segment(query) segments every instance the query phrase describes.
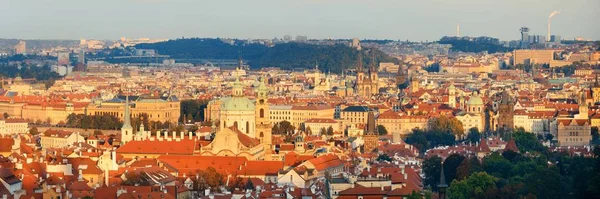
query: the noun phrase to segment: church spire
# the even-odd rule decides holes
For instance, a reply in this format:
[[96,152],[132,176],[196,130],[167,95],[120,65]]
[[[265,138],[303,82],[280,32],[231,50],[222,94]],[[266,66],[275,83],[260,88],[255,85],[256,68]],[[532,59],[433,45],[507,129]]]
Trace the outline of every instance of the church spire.
[[371,60],[372,58],[369,70],[369,72],[374,73],[372,72],[376,72],[376,65],[375,52],[376,51],[372,50],[371,55]]
[[357,72],[362,72],[363,70],[363,68],[362,63],[363,65],[362,58],[362,54],[359,50],[358,55],[358,59]]
[[446,198],[446,189],[448,186],[446,182],[445,177],[443,163],[441,165],[440,177],[440,181],[438,185],[439,191],[439,197],[437,198],[444,199]]
[[125,105],[124,118],[124,122],[122,128],[123,129],[132,129],[132,127],[130,119],[130,113],[129,98],[127,94],[126,96]]

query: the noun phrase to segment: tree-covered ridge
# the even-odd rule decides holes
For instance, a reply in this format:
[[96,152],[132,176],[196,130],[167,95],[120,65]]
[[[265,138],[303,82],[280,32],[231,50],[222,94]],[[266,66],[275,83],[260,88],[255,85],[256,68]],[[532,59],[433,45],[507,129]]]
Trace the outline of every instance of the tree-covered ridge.
[[501,45],[498,39],[489,37],[478,37],[474,38],[470,37],[442,37],[438,43],[443,44],[448,44],[452,45],[451,49],[453,50],[465,52],[474,52],[476,53],[486,51],[489,53],[504,52],[511,51],[512,49],[505,47]]
[[180,59],[238,59],[241,53],[245,60],[246,59],[252,60],[258,58],[266,52],[268,48],[267,46],[259,44],[244,44],[242,41],[234,40],[234,44],[226,43],[219,39],[207,38],[185,38],[181,39],[178,39],[155,43],[147,44],[139,44],[134,47],[138,49],[155,49],[159,54],[168,55],[173,58]]
[[[314,68],[317,63],[322,71],[330,71],[334,73],[340,73],[344,69],[356,68],[357,62],[357,56],[359,51],[346,45],[320,45],[294,42],[279,44],[272,47],[268,47],[260,44],[246,44],[241,41],[236,40],[231,44],[218,39],[196,38],[191,39],[180,39],[151,44],[140,44],[135,47],[139,49],[155,49],[159,54],[167,55],[177,59],[237,59],[241,54],[244,60],[248,60],[249,65],[253,68],[274,67],[280,67],[284,69],[307,68]],[[393,58],[378,50],[367,49],[362,51],[363,55],[363,66],[368,67],[372,61],[371,53],[374,52],[376,62],[394,62]]]

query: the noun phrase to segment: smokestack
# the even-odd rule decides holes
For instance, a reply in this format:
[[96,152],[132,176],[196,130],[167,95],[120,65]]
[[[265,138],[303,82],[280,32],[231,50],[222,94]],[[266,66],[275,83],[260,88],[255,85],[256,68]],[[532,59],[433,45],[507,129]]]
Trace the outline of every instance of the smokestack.
[[547,38],[546,38],[548,42],[550,41],[551,33],[551,19],[555,16],[560,13],[560,10],[556,10],[552,12],[551,12],[548,18],[548,27]]

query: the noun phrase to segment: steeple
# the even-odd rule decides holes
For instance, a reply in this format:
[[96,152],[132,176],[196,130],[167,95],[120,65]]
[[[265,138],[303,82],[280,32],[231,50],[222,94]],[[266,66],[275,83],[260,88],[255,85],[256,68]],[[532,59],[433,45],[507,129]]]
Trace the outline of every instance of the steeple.
[[372,58],[369,71],[371,73],[376,73],[376,65],[375,52],[376,51],[372,50],[371,55],[371,60]]
[[125,144],[134,139],[134,135],[133,128],[131,124],[130,117],[130,112],[129,99],[127,94],[126,96],[125,105],[124,109],[125,108],[123,116],[124,120],[123,121],[123,125],[121,129],[121,140],[122,144]]
[[440,181],[438,185],[439,193],[439,199],[445,199],[446,197],[446,189],[448,186],[446,182],[445,177],[443,163],[441,165],[440,177]]
[[240,70],[245,69],[242,67],[244,67],[243,63],[242,54],[240,50],[238,57],[238,65],[236,69]]
[[363,68],[362,63],[363,65],[362,58],[362,54],[360,51],[358,52],[357,69],[356,68],[357,72],[363,72]]
[[123,129],[132,129],[132,127],[130,119],[130,112],[129,99],[127,94],[126,96],[125,105],[124,118],[124,122],[122,128]]
[[233,93],[232,94],[233,97],[238,97],[243,96],[243,87],[239,79],[239,75],[237,78],[236,76],[236,81],[234,83],[232,90]]

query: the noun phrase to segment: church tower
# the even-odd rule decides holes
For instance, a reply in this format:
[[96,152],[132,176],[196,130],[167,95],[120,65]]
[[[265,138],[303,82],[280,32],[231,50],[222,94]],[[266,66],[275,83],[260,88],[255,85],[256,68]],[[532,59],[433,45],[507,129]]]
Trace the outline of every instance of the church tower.
[[356,89],[357,94],[361,95],[364,91],[362,87],[363,86],[363,82],[365,78],[362,63],[363,65],[362,58],[362,54],[359,50],[358,54],[358,58],[356,72],[357,73],[356,80],[356,86],[355,91]]
[[134,136],[133,132],[133,128],[131,124],[130,117],[130,112],[129,99],[127,94],[126,96],[125,105],[124,116],[123,114],[124,120],[123,125],[121,129],[121,144],[123,145],[130,141],[132,141]]
[[378,134],[376,130],[376,126],[374,114],[372,111],[369,111],[367,121],[367,132],[364,137],[364,151],[365,153],[369,153],[371,152],[378,147]]
[[272,148],[272,127],[271,123],[269,119],[269,110],[268,95],[269,91],[265,84],[265,78],[261,78],[260,83],[257,89],[256,96],[255,114],[256,130],[257,135],[255,137],[260,139],[260,141],[264,144],[265,148],[267,154],[271,152]]
[[410,92],[413,93],[417,92],[419,89],[419,82],[418,78],[414,77],[411,77]]
[[456,95],[455,97],[456,90],[454,85],[451,81],[449,88],[448,86],[448,105],[452,108],[456,108]]
[[585,90],[582,90],[579,99],[579,113],[577,119],[588,119],[589,110],[588,105],[586,102],[586,94],[587,94]]
[[598,80],[598,74],[595,74],[595,82],[593,88],[591,89],[592,91],[593,104],[600,102],[600,84]]
[[[372,60],[369,71],[369,72],[371,83],[370,89],[371,88],[370,94],[377,94],[379,93],[378,74],[378,70],[375,57],[375,51],[372,51]],[[366,96],[369,97],[371,96]]]
[[498,106],[498,128],[501,128],[505,130],[509,130],[513,129],[514,125],[514,102],[509,94],[507,90],[504,90],[501,95],[501,100]]

